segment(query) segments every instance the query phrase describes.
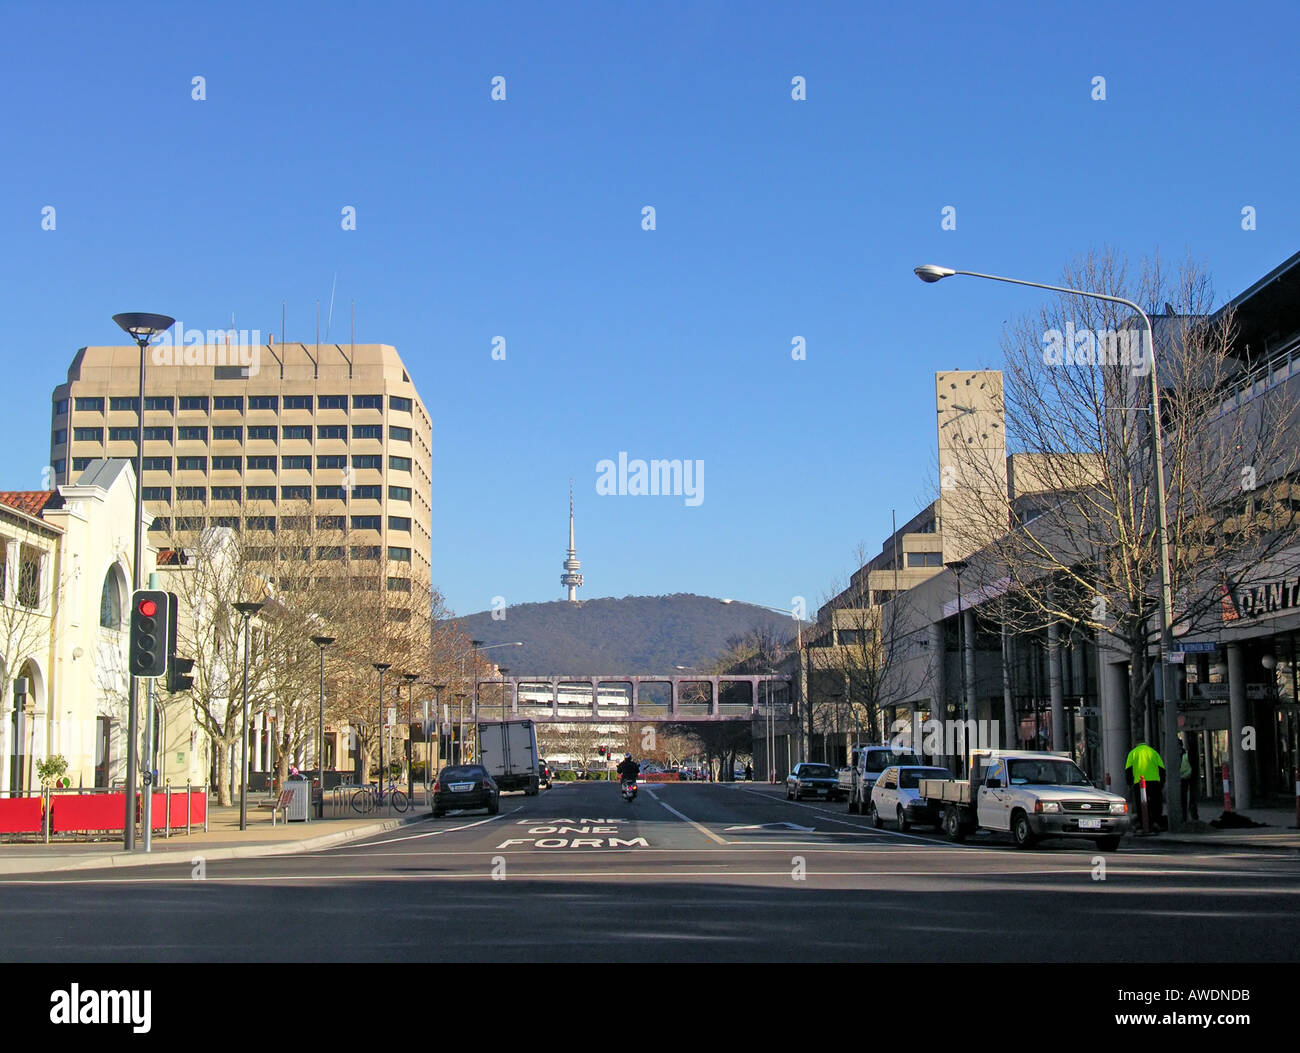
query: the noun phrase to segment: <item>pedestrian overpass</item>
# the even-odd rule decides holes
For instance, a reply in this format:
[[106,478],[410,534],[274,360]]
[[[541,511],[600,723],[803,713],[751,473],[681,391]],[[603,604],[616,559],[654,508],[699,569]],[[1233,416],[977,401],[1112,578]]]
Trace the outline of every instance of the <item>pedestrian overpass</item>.
[[527,719],[540,723],[575,724],[706,722],[792,719],[793,712],[790,675],[726,675],[704,676],[695,674],[663,676],[614,675],[598,676],[498,677],[473,681],[471,693],[445,696],[440,700],[464,711],[466,720]]

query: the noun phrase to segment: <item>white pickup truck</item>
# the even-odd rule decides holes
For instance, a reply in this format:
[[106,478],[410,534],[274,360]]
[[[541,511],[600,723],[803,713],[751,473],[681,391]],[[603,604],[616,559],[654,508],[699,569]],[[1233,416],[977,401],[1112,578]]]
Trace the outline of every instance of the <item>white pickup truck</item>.
[[942,815],[943,830],[951,840],[960,841],[976,830],[1010,832],[1017,846],[1028,848],[1041,838],[1092,839],[1102,851],[1114,851],[1132,823],[1127,803],[1122,796],[1095,788],[1067,753],[1008,750],[971,750],[968,781],[921,780],[920,795]]

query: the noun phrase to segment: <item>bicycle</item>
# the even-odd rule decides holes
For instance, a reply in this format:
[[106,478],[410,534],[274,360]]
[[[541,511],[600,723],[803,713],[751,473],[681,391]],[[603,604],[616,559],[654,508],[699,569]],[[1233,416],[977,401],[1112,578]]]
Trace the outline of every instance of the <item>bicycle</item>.
[[393,810],[404,814],[410,806],[410,799],[404,791],[396,788],[394,782],[390,779],[386,792],[382,784],[376,786],[358,789],[352,796],[351,805],[354,811],[363,814],[371,813],[377,806],[384,807],[386,797]]

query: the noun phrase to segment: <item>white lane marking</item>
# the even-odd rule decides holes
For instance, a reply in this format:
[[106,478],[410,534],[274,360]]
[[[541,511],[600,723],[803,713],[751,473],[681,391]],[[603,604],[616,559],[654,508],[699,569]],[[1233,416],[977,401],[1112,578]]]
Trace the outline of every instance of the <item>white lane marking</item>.
[[523,804],[510,811],[502,813],[495,816],[489,816],[481,820],[458,827],[446,827],[431,831],[362,844],[343,844],[300,854],[304,856],[317,855],[335,851],[345,848],[356,849],[366,849],[383,845],[405,841],[436,836],[442,834],[461,831],[483,825],[504,818],[521,810]]
[[701,824],[691,819],[659,798],[653,791],[647,788],[646,792],[650,797],[671,813],[716,843],[721,844],[731,844],[728,840],[718,836]]
[[789,822],[775,822],[757,825],[750,825],[732,826],[724,828],[724,832],[764,831],[774,829],[810,833],[816,832],[814,827],[808,827]]

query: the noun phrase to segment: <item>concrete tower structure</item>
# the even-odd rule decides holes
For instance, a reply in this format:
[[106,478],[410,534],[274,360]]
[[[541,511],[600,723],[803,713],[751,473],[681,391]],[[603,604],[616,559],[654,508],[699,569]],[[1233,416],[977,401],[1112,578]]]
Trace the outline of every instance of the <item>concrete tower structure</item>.
[[583,576],[580,572],[580,562],[576,556],[574,529],[573,487],[571,479],[570,491],[569,542],[566,559],[563,564],[564,571],[561,577],[561,584],[568,589],[567,598],[568,602],[577,603],[576,588],[583,586]]

